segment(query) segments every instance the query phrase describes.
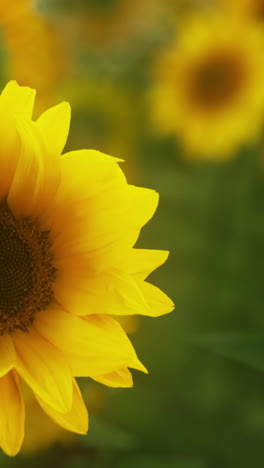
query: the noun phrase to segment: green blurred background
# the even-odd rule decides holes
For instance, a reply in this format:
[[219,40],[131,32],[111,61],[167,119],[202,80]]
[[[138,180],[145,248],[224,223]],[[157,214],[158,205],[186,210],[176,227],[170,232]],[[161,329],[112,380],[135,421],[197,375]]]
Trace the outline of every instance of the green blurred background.
[[[32,2],[21,0],[26,11],[30,10],[30,27],[26,12],[19,13],[19,1],[14,3],[11,21],[2,1],[1,84],[14,77],[21,83],[40,88],[39,111],[64,99],[72,104],[72,124],[67,149],[90,147],[126,159],[122,167],[131,183],[156,189],[160,194],[160,206],[153,220],[144,229],[137,246],[170,250],[171,254],[167,264],[152,275],[151,281],[165,291],[175,301],[176,309],[171,315],[158,318],[140,318],[131,337],[139,356],[149,370],[149,375],[134,374],[134,389],[109,389],[84,379],[80,383],[87,395],[87,404],[91,418],[88,436],[74,436],[69,440],[56,436],[11,459],[1,453],[0,462],[1,467],[62,466],[68,468],[264,468],[264,373],[263,266],[264,223],[263,144],[261,136],[241,147],[223,161],[215,159],[192,162],[185,158],[180,136],[159,136],[152,125],[147,96],[152,84],[152,66],[162,49],[169,43],[179,24],[190,11],[200,14],[209,7],[214,7],[213,2],[154,0],[42,0],[32,7]],[[28,414],[28,424],[35,431],[41,431],[41,424]]]

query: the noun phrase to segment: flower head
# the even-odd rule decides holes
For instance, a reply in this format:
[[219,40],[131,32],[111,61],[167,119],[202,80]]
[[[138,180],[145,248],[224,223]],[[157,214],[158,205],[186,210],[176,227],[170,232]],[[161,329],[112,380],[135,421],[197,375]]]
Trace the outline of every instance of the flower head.
[[152,93],[152,100],[153,118],[157,126],[163,133],[179,135],[191,157],[220,158],[229,157],[235,149],[242,144],[255,138],[261,128],[264,108],[264,84],[263,34],[255,25],[228,19],[221,16],[208,15],[207,17],[196,16],[189,19],[180,31],[176,41],[164,52],[157,66]]
[[158,203],[158,197],[155,191],[128,185],[116,159],[92,150],[70,152],[60,156],[68,134],[70,115],[69,104],[63,103],[50,109],[41,115],[36,122],[31,119],[35,92],[10,81],[0,97],[0,126],[1,130],[0,165],[0,300],[0,445],[7,454],[14,455],[19,451],[24,435],[24,403],[20,383],[20,376],[33,391],[38,402],[47,414],[66,429],[80,434],[87,433],[88,417],[75,377],[87,376],[107,385],[128,387],[132,385],[131,368],[145,371],[121,325],[111,316],[139,314],[155,316],[172,311],[173,304],[164,293],[144,280],[147,275],[166,260],[168,252],[133,249],[142,227],[152,216]]

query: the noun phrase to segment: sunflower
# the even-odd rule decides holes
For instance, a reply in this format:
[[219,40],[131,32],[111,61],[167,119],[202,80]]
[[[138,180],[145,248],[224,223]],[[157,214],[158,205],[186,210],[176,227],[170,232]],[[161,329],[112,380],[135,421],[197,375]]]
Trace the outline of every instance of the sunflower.
[[219,6],[223,6],[227,14],[232,14],[238,17],[238,16],[246,20],[251,20],[256,21],[262,23],[264,22],[264,0],[219,0]]
[[176,21],[184,16],[192,14],[197,11],[201,11],[205,12],[214,8],[217,1],[218,0],[178,0],[180,1],[176,2],[173,0],[169,0],[171,5],[173,8],[176,14]]
[[178,135],[184,143],[187,149],[187,153],[192,157],[204,157],[209,159],[214,157],[225,158],[230,156],[232,152],[242,144],[256,138],[262,126],[264,106],[264,80],[263,35],[258,27],[218,16],[194,17],[188,21],[180,31],[176,41],[164,51],[154,72],[154,82],[151,94],[151,104],[153,111],[153,119],[160,132],[165,134]]
[[166,295],[145,280],[149,273],[166,261],[168,252],[133,249],[141,228],[152,216],[159,200],[155,191],[128,185],[116,159],[92,150],[82,150],[67,153],[60,157],[69,130],[70,108],[66,102],[45,111],[36,122],[31,119],[35,93],[31,88],[21,87],[11,81],[3,91],[0,98],[1,133],[0,168],[0,353],[0,445],[7,454],[16,455],[23,441],[25,410],[20,378],[30,387],[43,410],[60,425],[71,431],[82,434],[87,433],[88,417],[75,377],[86,376],[112,387],[132,387],[132,377],[128,368],[146,371],[122,327],[112,316],[140,314],[156,316],[172,311],[173,305]]
[[51,21],[44,16],[40,14],[35,5],[35,0],[12,0],[12,2],[5,0],[1,0],[0,5],[0,25],[2,32],[3,40],[3,44],[8,56],[7,65],[7,75],[13,77],[23,85],[29,85],[38,89],[38,102],[40,109],[45,103],[54,101],[54,89],[65,68],[66,62],[63,45],[58,33]]

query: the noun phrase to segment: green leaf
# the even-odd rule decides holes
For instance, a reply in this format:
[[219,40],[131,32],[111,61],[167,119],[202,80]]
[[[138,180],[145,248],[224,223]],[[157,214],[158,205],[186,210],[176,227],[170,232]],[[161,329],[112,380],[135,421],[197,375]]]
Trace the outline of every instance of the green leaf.
[[210,350],[220,355],[247,365],[259,371],[264,372],[264,334],[254,333],[230,333],[209,333],[197,335],[191,339],[191,343]]

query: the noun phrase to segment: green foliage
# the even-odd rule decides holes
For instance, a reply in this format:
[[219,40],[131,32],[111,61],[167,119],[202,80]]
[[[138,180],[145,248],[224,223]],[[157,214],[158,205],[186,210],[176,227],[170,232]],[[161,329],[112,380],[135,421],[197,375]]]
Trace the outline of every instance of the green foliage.
[[252,333],[253,334],[233,333],[211,333],[207,334],[201,334],[193,338],[192,342],[197,345],[212,351],[220,355],[245,364],[259,371],[264,372],[264,334]]
[[90,422],[90,430],[87,436],[85,436],[79,439],[80,445],[92,447],[98,449],[123,450],[127,450],[131,449],[136,448],[136,437],[126,431],[114,426],[112,423],[107,423],[102,419],[91,415]]
[[133,455],[128,458],[120,460],[122,461],[117,465],[117,468],[136,468],[134,467],[141,468],[204,468],[204,464],[194,460],[180,460],[174,457],[162,456],[147,455],[133,456]]

